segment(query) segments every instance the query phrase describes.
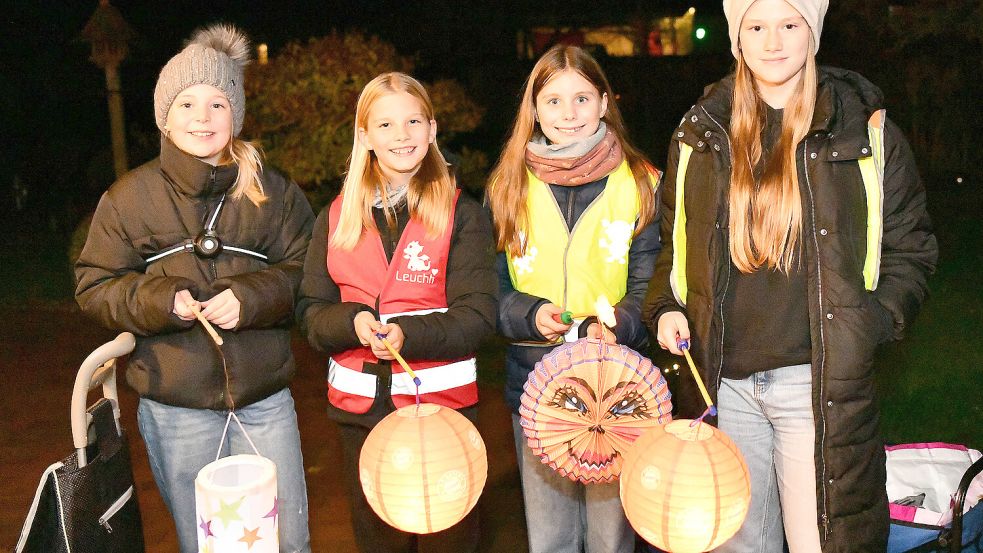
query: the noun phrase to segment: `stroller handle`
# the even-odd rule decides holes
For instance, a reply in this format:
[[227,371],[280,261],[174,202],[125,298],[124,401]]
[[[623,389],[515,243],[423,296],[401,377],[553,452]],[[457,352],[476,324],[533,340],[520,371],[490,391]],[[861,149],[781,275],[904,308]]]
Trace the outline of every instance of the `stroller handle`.
[[87,464],[86,449],[88,442],[89,417],[86,408],[88,392],[101,384],[103,389],[103,395],[112,402],[118,432],[120,432],[119,421],[120,415],[115,375],[116,359],[131,352],[135,346],[135,336],[128,332],[122,332],[113,340],[104,344],[89,354],[83,362],[77,374],[73,389],[71,405],[71,419],[73,442],[78,454],[78,464],[80,468]]
[[[958,553],[962,552],[963,514],[967,492],[972,482],[983,470],[983,457],[974,462],[970,467],[963,475],[961,479],[953,500],[953,519],[949,535],[944,537],[940,537],[940,544],[944,547],[948,545],[951,553]],[[945,541],[950,542],[946,545]]]

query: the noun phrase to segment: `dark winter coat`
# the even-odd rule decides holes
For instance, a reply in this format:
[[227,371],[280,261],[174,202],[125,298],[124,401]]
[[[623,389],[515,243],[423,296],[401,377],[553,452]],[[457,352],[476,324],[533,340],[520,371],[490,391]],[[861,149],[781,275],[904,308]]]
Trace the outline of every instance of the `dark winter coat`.
[[[101,198],[76,268],[76,298],[83,312],[108,328],[137,334],[136,347],[128,362],[127,381],[143,397],[178,407],[220,409],[254,403],[286,387],[295,370],[288,330],[314,216],[300,188],[269,168],[260,176],[267,199],[258,207],[246,198],[225,201],[215,227],[223,244],[249,249],[268,256],[268,261],[225,251],[208,260],[186,250],[147,264],[144,259],[199,234],[222,194],[234,183],[239,169],[234,165],[214,167],[181,151],[167,139],[162,139],[161,156],[125,174]],[[173,313],[175,293],[185,288],[201,302],[229,288],[242,305],[238,325],[232,330],[215,329],[224,338],[225,367],[214,343],[199,322],[182,320]]]
[[[550,300],[515,290],[511,282],[506,254],[500,253],[496,262],[501,297],[498,316],[499,333],[514,343],[508,346],[506,354],[506,400],[514,413],[518,413],[521,395],[529,373],[542,358],[556,347],[557,343],[549,343],[536,327],[535,316],[539,308]],[[618,343],[643,352],[648,343],[648,333],[641,319],[642,302],[660,249],[658,220],[648,225],[633,239],[629,249],[627,286],[626,295],[614,305],[617,324],[613,329]],[[549,185],[569,230],[584,212],[598,198],[608,182],[606,177],[597,181],[577,186]],[[580,337],[585,336],[590,320],[580,326]],[[542,342],[542,345],[529,345],[529,342]]]
[[[497,303],[497,288],[493,271],[494,247],[489,216],[476,201],[463,192],[457,200],[447,264],[446,298],[448,311],[411,316],[393,317],[389,322],[399,324],[405,338],[400,353],[407,360],[450,360],[474,355],[481,343],[494,332]],[[342,302],[339,288],[332,279],[327,268],[328,217],[329,203],[320,213],[315,223],[310,247],[306,257],[296,314],[308,342],[317,350],[330,355],[361,346],[354,329],[354,317],[361,311],[370,311],[378,318],[375,308],[358,302]],[[405,202],[397,212],[397,228],[390,227],[381,209],[373,208],[373,214],[388,259],[392,259],[393,252],[409,219]],[[329,406],[329,415],[340,422],[370,426],[393,409],[391,405],[388,409],[374,410],[364,415],[354,414]],[[379,377],[379,386],[387,391],[391,374],[390,361],[382,360],[376,365],[365,370]]]
[[[866,122],[872,113],[882,107],[882,93],[861,76],[843,69],[821,68],[813,127],[797,148],[798,171],[803,217],[801,245],[807,271],[812,358],[818,521],[825,553],[884,551],[889,523],[885,485],[885,457],[878,431],[878,411],[874,395],[873,354],[878,343],[901,337],[927,294],[926,279],[936,264],[937,246],[926,209],[926,199],[911,150],[898,127],[888,120],[885,131],[885,158],[882,253],[879,284],[873,292],[866,291],[862,272],[866,251],[866,200],[857,160],[870,151]],[[730,269],[728,238],[729,135],[730,109],[734,80],[732,76],[712,85],[685,117],[673,136],[662,199],[662,235],[665,242],[645,304],[644,317],[653,332],[662,313],[684,310],[690,325],[694,356],[714,399],[720,382],[724,326],[722,309]],[[694,148],[685,177],[688,295],[686,309],[677,304],[670,287],[670,277],[679,141]],[[702,401],[677,392],[675,396],[689,417],[703,409]]]

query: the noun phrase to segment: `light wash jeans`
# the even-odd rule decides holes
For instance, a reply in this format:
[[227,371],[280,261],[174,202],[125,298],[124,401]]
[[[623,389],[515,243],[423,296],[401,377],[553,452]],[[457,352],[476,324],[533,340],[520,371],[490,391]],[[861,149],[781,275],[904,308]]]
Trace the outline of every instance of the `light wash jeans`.
[[618,482],[586,485],[561,476],[534,454],[527,444],[517,415],[513,414],[512,421],[522,487],[530,553],[630,553],[634,551],[635,535],[626,518],[621,504]]
[[[141,398],[138,407],[138,425],[146,445],[151,468],[159,490],[175,521],[181,553],[194,553],[198,552],[194,481],[200,469],[215,459],[228,412],[176,407]],[[259,452],[276,463],[278,497],[280,501],[279,518],[280,551],[285,553],[310,552],[306,484],[294,403],[289,388],[235,411]],[[237,425],[232,420],[221,456],[255,453]]]
[[743,526],[734,537],[713,551],[725,553],[781,553],[783,549],[783,525],[790,553],[820,553],[820,542],[817,516],[814,447],[815,426],[812,405],[812,372],[809,364],[777,368],[757,373],[743,380],[722,379],[718,393],[719,427],[736,443],[748,465],[751,481],[751,503]]

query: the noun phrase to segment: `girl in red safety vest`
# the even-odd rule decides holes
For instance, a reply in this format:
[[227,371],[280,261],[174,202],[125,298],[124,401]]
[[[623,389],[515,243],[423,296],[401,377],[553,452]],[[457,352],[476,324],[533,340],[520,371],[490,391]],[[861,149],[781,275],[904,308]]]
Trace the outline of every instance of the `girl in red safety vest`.
[[589,313],[601,293],[613,303],[617,325],[603,337],[639,350],[647,345],[647,334],[640,318],[641,306],[659,248],[658,225],[654,224],[658,173],[630,143],[611,88],[596,61],[581,48],[559,44],[543,54],[527,80],[513,131],[490,178],[488,195],[496,228],[500,289],[499,330],[511,343],[506,358],[506,398],[513,412],[513,427],[521,475],[530,552],[627,553],[634,551],[634,534],[623,512],[616,483],[584,485],[565,478],[541,462],[526,444],[517,414],[523,387],[536,363],[560,344],[586,336],[601,337],[602,328],[593,317],[575,318],[572,325],[553,320],[561,312]]
[[[494,252],[489,217],[477,202],[460,193],[437,146],[433,106],[423,86],[409,75],[394,72],[380,75],[365,86],[356,105],[354,142],[347,175],[340,195],[319,213],[306,261],[297,313],[311,346],[330,355],[328,375],[329,416],[339,423],[357,547],[364,552],[475,551],[478,539],[476,510],[452,528],[430,535],[408,534],[390,527],[373,512],[359,486],[357,464],[361,448],[371,428],[396,408],[414,403],[417,392],[423,401],[455,408],[474,421],[477,399],[475,352],[482,340],[494,331],[497,288],[493,272]],[[405,358],[422,382],[419,391],[386,347],[382,337]]]

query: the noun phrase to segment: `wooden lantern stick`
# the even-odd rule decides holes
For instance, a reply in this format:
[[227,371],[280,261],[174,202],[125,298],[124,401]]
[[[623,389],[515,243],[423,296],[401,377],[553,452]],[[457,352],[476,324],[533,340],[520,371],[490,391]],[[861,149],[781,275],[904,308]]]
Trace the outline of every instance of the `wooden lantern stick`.
[[699,374],[689,351],[690,344],[688,340],[677,339],[677,346],[683,353],[690,368],[695,380],[711,414],[715,414],[716,409],[711,399]]
[[390,352],[406,373],[410,375],[413,380],[414,384],[418,387],[422,385],[422,381],[410,367],[405,360],[395,349],[385,336],[385,335],[376,333],[376,337],[380,339],[389,352]]
[[224,342],[222,338],[207,319],[203,316],[197,306],[198,305],[187,305],[199,322],[200,322],[217,345],[221,346]]

